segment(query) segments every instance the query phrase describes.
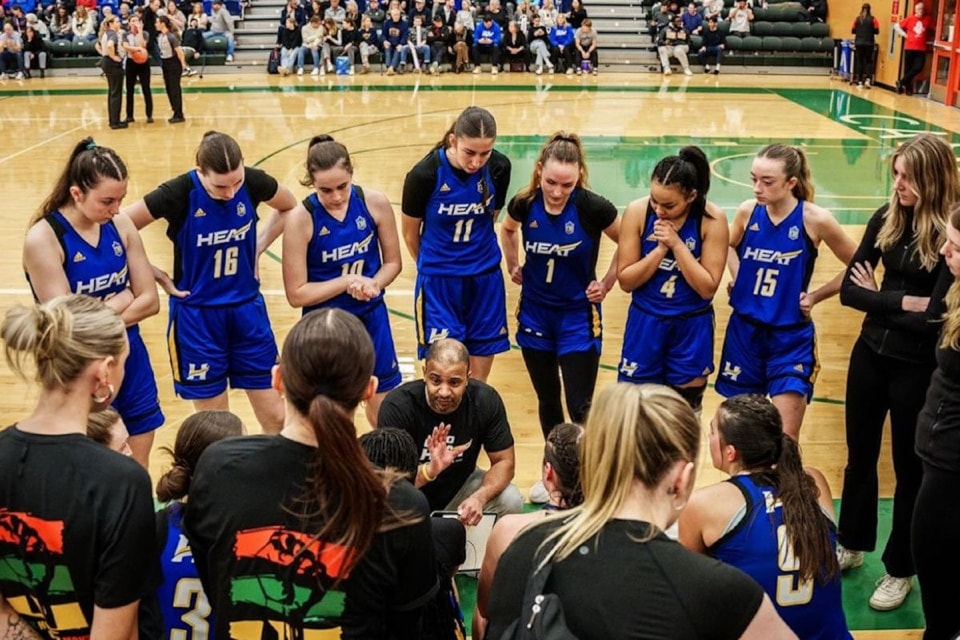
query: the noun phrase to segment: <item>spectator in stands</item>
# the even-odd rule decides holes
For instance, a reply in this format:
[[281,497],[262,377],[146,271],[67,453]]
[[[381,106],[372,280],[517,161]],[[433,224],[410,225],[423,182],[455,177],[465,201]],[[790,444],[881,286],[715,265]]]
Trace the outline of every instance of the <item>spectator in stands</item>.
[[412,26],[414,18],[417,16],[421,16],[421,26],[428,25],[431,21],[428,9],[426,7],[425,0],[415,0],[407,15],[407,23]]
[[874,68],[875,38],[879,33],[879,21],[871,14],[871,7],[870,3],[864,3],[861,8],[861,12],[853,22],[852,31],[854,38],[855,49],[853,74],[851,76],[850,83],[859,86],[871,87]]
[[121,45],[128,55],[125,67],[126,101],[126,123],[134,122],[134,104],[135,87],[138,81],[144,98],[146,123],[153,123],[153,101],[150,81],[151,77],[150,63],[149,56],[144,63],[139,63],[132,59],[129,54],[136,50],[149,51],[147,35],[142,28],[141,17],[134,15],[129,19],[129,29],[123,36]]
[[818,22],[826,22],[828,6],[827,5],[827,0],[805,0],[804,5],[805,3],[806,12],[801,16],[807,21],[811,23]]
[[704,21],[697,8],[697,6],[694,2],[690,2],[687,8],[687,12],[682,14],[682,21],[684,29],[691,35],[700,35],[702,31]]
[[305,10],[300,4],[298,0],[288,0],[287,3],[281,11],[280,18],[280,24],[285,26],[288,17],[293,16],[298,29],[308,22]]
[[297,67],[297,75],[303,75],[305,57],[308,52],[311,55],[313,60],[313,68],[311,75],[316,76],[320,74],[322,66],[320,57],[324,31],[320,15],[314,14],[310,18],[307,24],[301,28],[302,44],[301,48],[298,54]]
[[538,11],[542,21],[542,23],[547,29],[551,29],[557,25],[558,12],[554,6],[553,0],[543,0],[541,6]]
[[37,30],[34,23],[27,22],[27,26],[22,38],[22,47],[24,63],[24,73],[27,78],[31,78],[31,70],[33,66],[33,61],[36,60],[39,67],[41,79],[45,76],[45,72],[47,60],[47,55],[43,39]]
[[347,0],[345,7],[345,11],[346,15],[343,21],[352,20],[355,27],[360,23],[360,15],[359,8],[355,0]]
[[591,71],[593,75],[598,75],[598,69],[597,34],[593,27],[592,19],[585,19],[580,29],[576,31],[574,41],[577,52],[577,67],[576,71],[577,75],[581,75],[585,69],[583,67],[584,61],[589,61]]
[[14,30],[22,35],[26,28],[26,18],[23,9],[19,4],[14,4],[11,10],[12,15],[8,17],[6,21],[12,23]]
[[320,0],[311,0],[306,10],[306,16],[308,20],[314,16],[319,17],[322,21],[325,8],[322,4]]
[[445,0],[442,5],[438,4],[437,9],[434,14],[434,16],[440,15],[444,25],[452,28],[455,23],[457,11],[456,9],[454,0]]
[[0,34],[0,79],[5,79],[9,76],[13,76],[15,70],[15,80],[24,80],[24,67],[23,44],[22,39],[20,34],[13,30],[13,26],[10,22],[4,22],[2,34]]
[[451,33],[451,38],[448,42],[448,53],[454,57],[453,70],[458,74],[466,70],[470,60],[469,52],[472,45],[472,31],[466,28],[460,23],[456,23]]
[[[658,36],[673,20],[677,13],[676,11],[671,11],[671,8],[675,8],[675,3],[672,5],[666,3],[662,3],[659,8],[652,11],[650,22],[650,33],[656,42]],[[723,0],[719,0],[722,4]]]
[[191,21],[195,20],[198,28],[204,31],[209,30],[209,17],[204,13],[203,4],[200,2],[193,2],[191,9],[191,13],[189,17]]
[[227,40],[227,50],[226,61],[231,63],[234,59],[235,48],[234,25],[234,18],[225,8],[221,0],[214,0],[212,4],[212,10],[209,24],[210,30],[205,35],[205,37],[214,36],[224,36]]
[[72,39],[75,45],[82,42],[93,42],[97,40],[96,22],[92,14],[88,12],[87,8],[79,4],[75,10],[71,19],[71,25]]
[[718,27],[718,22],[716,18],[712,18],[707,22],[708,28],[703,32],[701,44],[698,54],[700,61],[704,68],[704,73],[711,73],[710,66],[710,61],[713,55],[714,65],[712,72],[715,75],[719,74],[724,50],[726,36]]
[[897,34],[905,38],[904,49],[904,74],[896,86],[898,93],[913,94],[915,80],[923,71],[926,59],[927,41],[932,37],[931,30],[933,26],[931,18],[925,14],[925,6],[923,2],[917,1],[914,8],[914,14],[900,21],[901,22],[893,27]]
[[754,19],[754,15],[751,9],[747,5],[745,0],[737,0],[737,5],[731,8],[728,14],[728,19],[730,23],[730,35],[734,35],[742,37],[746,37],[750,35],[750,24]]
[[[469,526],[479,523],[483,511],[491,511],[501,515],[521,512],[524,498],[512,483],[515,461],[514,441],[502,399],[494,388],[478,380],[468,378],[469,354],[464,344],[452,339],[442,339],[432,343],[426,355],[423,379],[409,382],[391,391],[383,401],[378,418],[378,427],[395,427],[407,431],[422,447],[416,484],[426,496],[432,510],[458,511],[462,522]],[[486,472],[476,466],[481,448],[485,451],[492,464]]]
[[441,10],[434,14],[431,27],[427,30],[426,41],[430,49],[432,64],[435,72],[446,57],[447,49],[447,44],[451,36],[452,26],[445,23],[444,13]]
[[[181,32],[186,28],[186,17],[182,11],[178,7],[176,0],[168,0],[163,14],[170,18],[174,31]],[[108,8],[106,5],[104,11]]]
[[412,65],[418,74],[425,68],[430,72],[434,71],[430,66],[430,47],[426,45],[427,28],[423,25],[423,13],[414,13],[408,32],[408,39],[401,49],[401,70],[405,69],[408,56],[412,58]]
[[476,25],[473,35],[472,55],[475,66],[473,72],[478,75],[481,71],[480,64],[480,55],[488,55],[491,62],[491,73],[496,76],[499,72],[499,61],[500,47],[502,40],[502,32],[499,25],[495,22],[491,14],[485,13],[481,22]]
[[72,40],[73,36],[72,29],[72,22],[71,17],[65,6],[61,5],[57,5],[56,11],[51,20],[51,35],[53,40]]
[[[358,37],[359,44],[358,45],[362,65],[361,74],[365,74],[369,72],[369,57],[379,52],[381,47],[381,41],[369,13],[363,16]],[[376,3],[376,0],[371,1]]]
[[359,46],[359,38],[360,34],[354,19],[348,16],[344,21],[340,31],[343,48],[340,55],[347,57],[350,61],[350,75],[354,73],[353,68],[358,50]]
[[672,74],[669,58],[674,57],[679,61],[686,75],[692,75],[688,60],[689,40],[687,32],[683,29],[681,17],[679,15],[674,18],[673,22],[660,31],[657,42],[659,55],[664,75]]
[[98,5],[97,0],[76,0],[74,3],[75,7],[82,6],[86,8],[89,12],[93,11],[94,13],[97,9]]
[[118,17],[120,21],[121,28],[124,30],[127,30],[129,25],[129,20],[131,16],[130,5],[124,2],[119,5],[118,13]]
[[280,54],[281,58],[278,70],[281,75],[285,76],[293,73],[294,67],[300,57],[302,57],[301,49],[303,42],[301,31],[293,14],[288,14],[284,23],[284,27],[278,37],[277,46],[280,50]]
[[456,16],[455,24],[460,24],[467,30],[472,32],[476,23],[475,14],[470,0],[461,0],[461,7]]
[[527,71],[527,66],[529,58],[529,52],[526,45],[526,38],[516,22],[512,20],[508,23],[507,32],[504,36],[501,44],[502,48],[501,56],[507,71],[519,71],[523,72]]
[[570,10],[567,15],[568,23],[576,30],[582,26],[583,22],[588,16],[587,11],[583,6],[581,0],[572,0]]
[[332,19],[336,22],[338,27],[341,25],[346,16],[346,11],[340,4],[340,0],[330,0],[330,5],[324,12],[324,21]]
[[501,29],[501,33],[505,32],[510,18],[508,14],[501,5],[500,0],[490,0],[487,7],[486,12],[492,16],[493,20]]
[[[201,28],[201,21],[191,14],[187,19],[187,27],[180,35],[185,58],[185,61],[198,60],[206,49],[204,37],[205,28]],[[189,76],[195,75],[196,71],[190,66],[188,61],[188,65],[184,71],[184,75]]]
[[379,0],[368,0],[367,9],[364,15],[370,18],[373,28],[378,31],[381,31],[382,26],[386,19],[385,11],[380,6]]
[[27,27],[32,27],[44,41],[51,39],[51,34],[48,25],[34,13],[29,13],[26,15]]
[[383,24],[382,35],[382,45],[387,69],[386,75],[394,75],[399,67],[402,46],[408,41],[408,30],[407,23],[403,20],[399,6],[390,9],[389,19]]
[[521,0],[518,5],[512,19],[516,22],[521,31],[526,35],[532,22],[532,17],[534,13],[529,2],[526,0]]
[[703,16],[704,20],[708,21],[712,18],[716,20],[718,23],[723,21],[724,0],[704,0],[703,9]]
[[565,15],[561,14],[557,18],[557,23],[549,32],[549,39],[551,46],[551,51],[554,64],[561,72],[565,70],[568,76],[574,73],[573,67],[574,59],[573,54],[575,50],[574,41],[575,34],[573,29],[567,24]]
[[528,31],[527,42],[531,55],[535,56],[534,63],[536,66],[536,75],[542,74],[544,65],[546,65],[550,71],[553,71],[554,65],[551,59],[549,47],[549,30],[542,25],[542,20],[538,13],[532,16],[532,23]]
[[324,23],[324,34],[321,46],[321,68],[328,72],[335,72],[333,62],[341,53],[343,49],[342,30],[336,21],[332,18],[325,18]]

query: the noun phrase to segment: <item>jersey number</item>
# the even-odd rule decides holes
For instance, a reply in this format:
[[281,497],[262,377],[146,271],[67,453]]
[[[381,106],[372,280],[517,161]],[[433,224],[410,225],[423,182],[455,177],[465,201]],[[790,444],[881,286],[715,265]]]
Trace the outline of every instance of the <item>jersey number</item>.
[[777,578],[776,601],[781,606],[795,606],[807,604],[812,600],[814,585],[813,580],[801,581],[797,572],[799,568],[799,561],[796,557],[793,547],[787,535],[785,524],[777,527],[778,555],[778,566],[781,571],[794,572],[780,575]]
[[209,627],[208,618],[211,612],[211,608],[198,578],[182,578],[177,582],[173,599],[173,607],[182,609],[194,606],[181,616],[181,621],[191,628],[189,634],[186,630],[174,628],[170,630],[170,640],[206,640],[209,636]]
[[779,270],[770,268],[759,268],[757,271],[753,295],[757,295],[765,297],[773,297],[775,292]]
[[675,294],[676,290],[676,281],[678,277],[677,275],[671,275],[669,279],[664,282],[659,291],[662,294],[668,299],[672,298]]
[[214,278],[220,278],[224,276],[231,276],[236,274],[238,269],[238,262],[239,248],[235,246],[217,250],[214,256]]
[[455,228],[453,238],[453,243],[465,243],[469,242],[474,220],[472,219],[465,220],[460,220],[455,223]]
[[547,262],[547,267],[546,272],[545,283],[550,284],[553,282],[555,266],[555,258],[550,258]]
[[363,268],[364,264],[364,260],[362,259],[349,263],[344,263],[342,266],[342,276],[355,275],[361,275]]

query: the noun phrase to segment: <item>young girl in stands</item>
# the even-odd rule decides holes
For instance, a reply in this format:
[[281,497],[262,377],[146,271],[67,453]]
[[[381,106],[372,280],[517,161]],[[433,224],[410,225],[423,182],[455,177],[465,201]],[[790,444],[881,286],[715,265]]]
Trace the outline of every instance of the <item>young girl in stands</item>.
[[376,392],[366,404],[366,415],[371,426],[376,426],[380,403],[386,393],[400,385],[401,377],[387,310],[384,300],[384,291],[402,269],[399,239],[392,207],[387,197],[380,192],[353,184],[353,164],[346,146],[323,134],[310,140],[303,183],[315,191],[288,215],[283,242],[283,278],[287,298],[292,306],[302,308],[304,314],[323,307],[339,308],[354,314],[362,321],[373,341],[376,360],[374,371],[378,384]]
[[144,576],[152,575],[156,561],[152,498],[148,474],[137,462],[99,445],[85,436],[89,413],[107,408],[122,385],[128,346],[124,321],[104,303],[86,295],[60,296],[37,306],[17,306],[7,312],[0,331],[8,364],[17,376],[34,379],[41,387],[34,412],[0,432],[0,548],[5,566],[29,569],[0,571],[0,637],[53,639],[65,636],[117,639],[136,637],[138,600],[147,588]]
[[159,301],[152,271],[136,228],[127,218],[116,216],[127,190],[128,178],[126,166],[114,150],[96,145],[91,137],[76,144],[54,188],[30,222],[23,249],[23,264],[28,281],[37,300],[43,302],[68,293],[82,293],[101,299],[126,323],[129,348],[126,383],[112,400],[131,435],[129,443],[135,459],[147,468],[156,429],[164,424],[164,416],[160,407],[156,381],[145,344],[140,333],[139,322],[159,312]]
[[621,287],[632,295],[625,328],[619,375],[620,382],[648,382],[670,385],[699,413],[708,376],[714,369],[714,313],[712,301],[722,277],[729,244],[727,220],[723,210],[707,198],[710,186],[710,167],[707,158],[699,147],[690,146],[682,148],[678,155],[665,157],[654,167],[649,195],[629,204],[624,212],[618,257],[618,277]]
[[841,597],[840,570],[837,560],[833,503],[827,482],[818,470],[803,467],[798,443],[783,432],[781,415],[767,398],[757,395],[738,395],[723,401],[710,426],[709,449],[714,467],[732,476],[729,480],[696,490],[679,520],[680,542],[690,550],[708,554],[747,573],[763,587],[781,617],[800,638],[853,639],[846,626]]
[[423,358],[430,343],[441,338],[454,338],[465,344],[470,354],[469,376],[484,382],[491,371],[494,355],[509,350],[504,280],[500,266],[501,254],[494,229],[494,222],[505,202],[509,186],[511,165],[508,158],[494,149],[497,129],[492,113],[480,107],[469,107],[462,112],[437,145],[411,169],[404,180],[402,232],[404,240],[417,265],[415,304],[419,357]]
[[819,367],[816,352],[815,327],[810,315],[814,305],[838,293],[843,272],[815,290],[808,290],[820,243],[824,242],[845,266],[849,263],[857,247],[829,211],[813,203],[814,189],[806,156],[801,148],[774,143],[763,148],[753,160],[751,176],[755,198],[741,203],[731,224],[729,265],[733,279],[730,296],[733,311],[727,327],[716,390],[725,397],[746,393],[768,394],[783,416],[784,432],[798,439],[807,402],[812,398],[813,386]]

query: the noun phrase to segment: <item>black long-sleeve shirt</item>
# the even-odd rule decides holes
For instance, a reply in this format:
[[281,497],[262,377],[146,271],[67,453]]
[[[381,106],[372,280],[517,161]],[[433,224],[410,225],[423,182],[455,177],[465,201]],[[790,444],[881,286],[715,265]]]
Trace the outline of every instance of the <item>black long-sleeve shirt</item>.
[[[842,305],[866,312],[860,335],[870,348],[879,354],[910,362],[932,362],[935,356],[935,346],[940,327],[939,319],[944,309],[943,299],[953,279],[941,258],[932,271],[921,266],[911,231],[913,212],[909,210],[905,233],[891,250],[881,251],[876,241],[889,205],[883,205],[872,217],[841,284],[840,297]],[[851,266],[858,263],[868,263],[875,268],[882,260],[885,272],[879,291],[872,291],[857,285],[851,280]],[[904,312],[901,306],[903,298],[907,295],[931,298],[926,312]]]

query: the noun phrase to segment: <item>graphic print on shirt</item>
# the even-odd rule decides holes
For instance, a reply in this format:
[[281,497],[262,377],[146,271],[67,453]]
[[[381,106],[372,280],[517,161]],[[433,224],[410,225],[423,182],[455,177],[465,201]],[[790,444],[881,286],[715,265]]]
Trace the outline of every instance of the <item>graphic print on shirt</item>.
[[7,603],[31,626],[49,637],[70,640],[85,640],[90,638],[90,625],[79,604],[72,579],[63,558],[63,540],[64,522],[40,519],[28,513],[0,509],[0,588]]

